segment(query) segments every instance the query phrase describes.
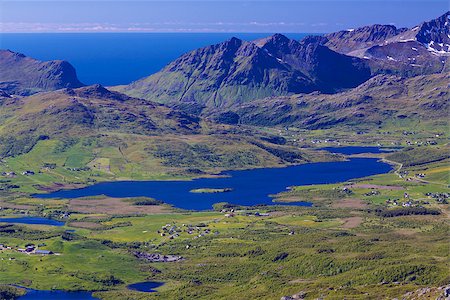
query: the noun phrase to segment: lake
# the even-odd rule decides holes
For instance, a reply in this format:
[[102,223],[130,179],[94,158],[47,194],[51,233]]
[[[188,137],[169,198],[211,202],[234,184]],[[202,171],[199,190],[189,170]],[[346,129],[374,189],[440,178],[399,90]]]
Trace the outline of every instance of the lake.
[[[103,85],[113,85],[126,84],[149,75],[158,71],[170,62],[185,53],[195,49],[227,40],[234,36],[244,40],[254,40],[271,35],[271,33],[43,33],[33,34],[1,33],[0,38],[0,48],[22,53],[40,60],[48,60],[61,59],[69,61],[76,69],[80,81],[86,84],[99,83]],[[300,39],[308,34],[302,33],[288,33],[287,36],[293,39]]]
[[375,154],[392,152],[397,151],[401,149],[401,147],[389,147],[383,148],[385,147],[367,146],[363,146],[359,147],[353,146],[343,146],[341,147],[328,147],[320,148],[321,150],[325,150],[334,153],[349,155],[366,153],[370,153]]
[[7,217],[9,218],[4,217],[0,217],[0,223],[8,223],[29,224],[41,225],[60,226],[64,226],[65,223],[60,221],[55,220],[41,217]]
[[[285,191],[287,187],[294,186],[343,182],[351,179],[389,172],[393,168],[389,165],[374,158],[352,158],[347,161],[311,163],[281,168],[265,168],[235,171],[229,171],[222,173],[227,177],[213,178],[204,178],[187,181],[124,181],[100,183],[80,189],[63,190],[47,194],[36,194],[32,196],[39,198],[74,198],[99,195],[106,195],[112,197],[132,197],[145,196],[153,198],[183,209],[194,210],[211,210],[213,203],[224,202],[241,205],[250,206],[261,204],[271,205],[275,204],[270,195]],[[228,192],[218,193],[192,193],[191,190],[204,188],[215,189],[232,189]],[[296,202],[288,205],[311,206],[309,202]]]
[[59,290],[53,291],[35,290],[31,289],[27,289],[27,294],[18,298],[18,300],[98,300],[98,298],[93,297],[91,292],[77,291],[79,292],[57,291]]
[[155,289],[165,284],[161,282],[157,282],[149,281],[147,282],[141,282],[133,284],[128,285],[127,288],[131,290],[142,292],[152,293],[157,291],[153,289]]

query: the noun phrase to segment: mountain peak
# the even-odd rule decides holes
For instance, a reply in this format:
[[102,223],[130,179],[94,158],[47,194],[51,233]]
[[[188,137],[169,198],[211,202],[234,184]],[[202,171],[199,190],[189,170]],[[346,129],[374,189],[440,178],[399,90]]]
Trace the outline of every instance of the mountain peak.
[[430,51],[441,53],[450,53],[450,11],[449,11],[437,18],[423,23],[417,27],[413,28],[412,31],[418,31],[415,35],[415,39],[429,48]]
[[284,35],[279,33],[276,33],[269,38],[272,40],[278,42],[286,42],[290,41],[290,39]]
[[274,35],[264,38],[253,41],[253,45],[254,44],[261,48],[265,47],[267,45],[285,45],[289,43],[290,41],[290,39],[284,35],[279,33],[275,33]]
[[220,45],[224,45],[226,48],[231,49],[236,49],[240,47],[243,43],[243,40],[240,39],[236,37],[231,37],[230,39],[225,41],[225,42],[218,44]]

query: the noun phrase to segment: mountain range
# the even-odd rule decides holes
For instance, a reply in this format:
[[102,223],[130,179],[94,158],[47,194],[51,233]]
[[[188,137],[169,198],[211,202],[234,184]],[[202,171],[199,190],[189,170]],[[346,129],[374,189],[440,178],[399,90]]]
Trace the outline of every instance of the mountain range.
[[300,41],[292,40],[280,34],[276,34],[267,38],[254,41],[245,41],[234,38],[224,42],[189,52],[169,64],[159,72],[125,86],[115,88],[129,95],[181,107],[195,107],[224,108],[271,96],[277,96],[310,93],[314,91],[330,94],[353,88],[373,77],[382,74],[393,74],[405,77],[438,73],[448,71],[448,58],[450,54],[450,34],[449,11],[438,18],[409,29],[396,27],[391,25],[375,25],[318,36],[308,36]]
[[[243,124],[262,126],[295,126],[306,129],[319,129],[341,126],[380,128],[389,124],[416,122],[445,126],[449,104],[448,84],[449,80],[450,32],[449,11],[443,16],[410,29],[384,25],[375,25],[318,36],[307,36],[299,42],[278,34],[254,41],[244,41],[236,38],[214,45],[195,50],[181,56],[157,73],[127,85],[107,88],[99,85],[86,86],[78,80],[75,69],[66,61],[42,62],[8,50],[0,50],[0,156],[8,156],[28,152],[39,140],[46,139],[100,135],[107,133],[122,135],[162,136],[169,134],[214,136],[215,141],[220,141],[225,133],[234,133],[241,145],[260,145],[262,139],[253,140],[253,131],[247,132],[233,125]],[[285,153],[278,148],[274,153]]]

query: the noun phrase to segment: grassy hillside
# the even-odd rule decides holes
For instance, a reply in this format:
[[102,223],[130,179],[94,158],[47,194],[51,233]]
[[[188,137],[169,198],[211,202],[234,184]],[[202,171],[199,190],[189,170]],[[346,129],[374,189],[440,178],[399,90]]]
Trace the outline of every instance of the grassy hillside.
[[[273,97],[236,106],[227,111],[217,111],[212,113],[216,120],[228,123],[235,123],[262,126],[291,126],[311,130],[350,126],[353,131],[381,129],[387,131],[398,128],[408,131],[420,131],[433,128],[436,132],[443,131],[448,126],[447,115],[449,94],[447,88],[449,73],[438,74],[414,77],[409,79],[404,79],[394,76],[377,76],[369,80],[358,87],[341,93],[330,95],[316,93],[295,95],[288,97]],[[211,116],[211,110],[204,113]]]

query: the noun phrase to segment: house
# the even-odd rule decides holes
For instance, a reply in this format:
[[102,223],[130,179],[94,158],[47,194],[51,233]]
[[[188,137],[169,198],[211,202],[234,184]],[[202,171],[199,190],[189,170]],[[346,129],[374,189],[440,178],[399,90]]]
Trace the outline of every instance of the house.
[[34,251],[35,250],[35,246],[34,245],[30,245],[26,247],[25,252],[29,253]]
[[47,250],[39,250],[39,249],[35,251],[34,254],[41,255],[50,255],[55,254],[51,251]]

